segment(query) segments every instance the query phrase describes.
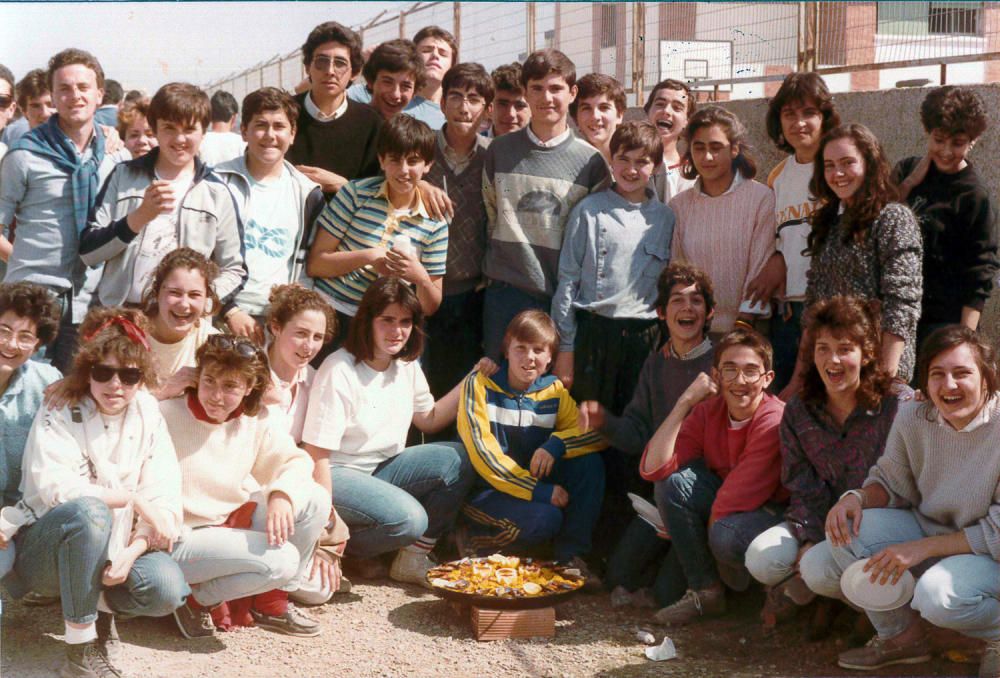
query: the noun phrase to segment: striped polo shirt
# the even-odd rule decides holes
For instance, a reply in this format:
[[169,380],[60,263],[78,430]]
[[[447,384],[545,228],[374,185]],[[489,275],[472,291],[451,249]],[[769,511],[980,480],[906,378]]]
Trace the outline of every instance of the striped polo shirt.
[[[357,251],[380,246],[390,250],[393,238],[398,234],[408,235],[420,261],[430,277],[444,276],[448,246],[448,222],[432,219],[427,212],[419,195],[416,206],[406,210],[395,210],[389,202],[385,180],[382,176],[349,181],[325,207],[317,220],[319,226],[339,241],[338,251]],[[328,296],[337,310],[351,316],[355,315],[361,299],[367,289],[379,276],[373,266],[367,265],[339,277],[315,279],[315,287]]]

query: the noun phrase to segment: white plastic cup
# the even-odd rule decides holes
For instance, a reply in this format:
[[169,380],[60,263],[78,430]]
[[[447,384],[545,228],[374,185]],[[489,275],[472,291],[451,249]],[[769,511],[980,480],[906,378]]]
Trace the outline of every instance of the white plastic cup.
[[394,236],[392,242],[392,249],[402,254],[407,255],[413,251],[413,245],[408,235],[400,233]]

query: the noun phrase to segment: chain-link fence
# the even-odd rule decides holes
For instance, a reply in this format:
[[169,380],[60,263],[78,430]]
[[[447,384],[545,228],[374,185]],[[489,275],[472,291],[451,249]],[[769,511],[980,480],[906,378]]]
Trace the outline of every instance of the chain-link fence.
[[[785,73],[797,70],[817,70],[834,91],[885,89],[896,85],[993,82],[1000,78],[1000,2],[621,2],[617,3],[497,2],[426,2],[403,6],[356,27],[367,48],[392,38],[411,37],[423,26],[437,25],[452,32],[459,41],[460,60],[479,62],[489,69],[523,58],[532,50],[553,46],[565,52],[577,65],[578,73],[603,72],[618,78],[630,94],[630,103],[639,104],[657,81],[670,76],[693,84],[711,98],[750,98],[768,95]],[[291,89],[304,77],[300,54],[297,49],[207,85],[208,90],[227,89],[238,99],[266,84]]]

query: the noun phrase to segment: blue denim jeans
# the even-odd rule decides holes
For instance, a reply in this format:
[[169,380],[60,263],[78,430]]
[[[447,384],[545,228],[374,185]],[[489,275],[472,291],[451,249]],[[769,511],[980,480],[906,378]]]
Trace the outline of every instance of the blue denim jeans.
[[766,505],[754,511],[731,514],[714,522],[710,531],[708,525],[715,497],[722,484],[721,479],[700,458],[656,484],[655,495],[657,506],[670,533],[674,551],[691,590],[705,590],[720,582],[717,567],[725,567],[745,574],[745,554],[750,544],[760,533],[781,522],[781,507]]
[[790,301],[776,304],[777,311],[770,319],[770,339],[773,349],[773,361],[775,376],[770,388],[771,392],[776,393],[780,392],[790,381],[797,361],[798,351],[802,336],[802,330],[801,323],[804,310],[804,302],[798,302]]
[[[2,581],[12,595],[19,597],[31,590],[43,595],[60,595],[64,619],[74,623],[85,624],[96,620],[98,598],[102,589],[101,578],[106,562],[112,522],[112,511],[100,500],[90,497],[68,501],[52,509],[37,522],[19,531],[15,538],[18,553],[12,571]],[[112,610],[125,616],[161,616],[170,613],[183,602],[189,591],[182,574],[170,557],[162,553],[150,552],[137,559],[124,583],[105,590],[106,599]]]
[[191,587],[196,601],[207,608],[226,601],[266,592],[278,588],[289,591],[297,590],[299,579],[308,576],[307,567],[318,539],[329,518],[330,502],[325,489],[314,483],[308,499],[302,506],[294,506],[294,532],[285,543],[279,546],[269,545],[266,532],[267,514],[267,500],[260,492],[250,496],[257,504],[248,530],[214,526],[193,529],[174,545],[173,556]]
[[[1000,563],[986,555],[963,554],[925,561],[911,570],[918,579],[911,604],[886,612],[866,612],[881,639],[891,638],[906,630],[918,614],[934,625],[954,630],[972,637],[988,640],[1000,639]],[[807,552],[800,563],[800,570],[807,585],[816,593],[830,597],[841,597],[840,577],[845,569],[855,562],[874,555],[890,545],[926,538],[912,511],[897,509],[868,509],[863,512],[859,533],[847,547],[832,547],[829,541],[821,542]]]
[[503,337],[510,322],[519,312],[530,309],[540,309],[549,314],[552,299],[531,295],[505,283],[493,282],[485,289],[483,316],[483,342],[485,356],[497,361],[503,358],[502,351]]
[[612,589],[620,585],[631,592],[651,586],[658,606],[665,607],[679,600],[686,591],[687,582],[679,561],[670,541],[658,537],[654,528],[636,516],[629,524],[609,557],[604,581],[607,588]]
[[464,447],[461,443],[432,443],[406,448],[398,455],[384,462],[370,475],[356,470],[337,466],[331,466],[334,505],[352,533],[345,552],[348,557],[368,558],[408,546],[423,536],[436,539],[451,527],[475,476]]

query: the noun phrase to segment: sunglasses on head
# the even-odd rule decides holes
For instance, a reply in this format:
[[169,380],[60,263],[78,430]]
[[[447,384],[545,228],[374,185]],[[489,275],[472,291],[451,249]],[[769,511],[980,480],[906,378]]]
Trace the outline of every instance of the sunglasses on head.
[[251,342],[247,340],[219,334],[209,336],[207,341],[214,346],[226,350],[233,350],[241,357],[249,359],[260,357],[262,353],[261,349]]
[[121,383],[126,386],[133,386],[139,383],[142,379],[142,372],[139,368],[133,367],[113,367],[101,364],[97,364],[92,366],[90,374],[92,380],[99,383],[104,383],[108,382],[117,374]]

